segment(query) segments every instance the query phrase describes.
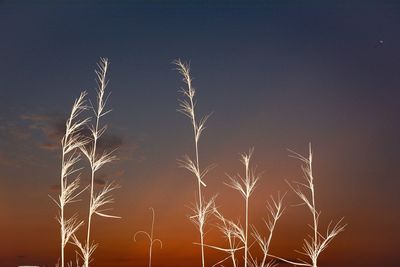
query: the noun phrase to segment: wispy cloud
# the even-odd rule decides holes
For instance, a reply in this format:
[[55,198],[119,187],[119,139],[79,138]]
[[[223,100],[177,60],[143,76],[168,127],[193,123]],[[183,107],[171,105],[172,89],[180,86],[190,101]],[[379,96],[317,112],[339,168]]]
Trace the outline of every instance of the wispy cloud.
[[[60,149],[60,141],[65,131],[65,116],[58,113],[52,112],[54,113],[38,114],[22,114],[19,118],[28,123],[27,127],[30,131],[29,136],[36,138],[38,143],[38,147],[44,150],[53,151]],[[125,139],[122,135],[114,133],[107,133],[99,140],[98,145],[99,150],[103,150],[107,147],[109,149],[113,149],[121,147],[126,143]],[[84,136],[90,137],[92,135],[88,129],[83,129],[79,132]],[[131,152],[125,148],[124,147],[124,151]]]
[[0,165],[11,166],[11,165],[15,165],[16,163],[16,161],[15,160],[11,158],[7,155],[1,152],[0,153]]
[[[25,111],[6,111],[0,115],[0,166],[7,167],[20,167],[29,165],[44,166],[48,164],[47,155],[54,154],[58,157],[61,145],[60,141],[65,131],[65,121],[67,115],[57,111],[47,112],[41,112],[37,110],[29,112]],[[130,162],[138,163],[143,162],[146,158],[140,148],[143,140],[138,137],[131,136],[127,133],[127,129],[112,125],[114,130],[106,133],[98,143],[98,147],[99,151],[116,149],[115,152],[118,158],[116,165],[117,169],[121,169],[123,164]],[[84,129],[79,133],[84,136],[90,136],[90,130]],[[106,181],[106,177],[98,177]],[[4,114],[11,113],[6,116]]]
[[0,119],[0,135],[4,141],[5,138],[7,141],[12,140],[26,140],[30,138],[31,136],[31,132],[26,130],[26,127],[20,123],[20,119],[16,119],[11,115],[9,116],[1,116]]
[[48,113],[46,114],[21,114],[20,119],[28,123],[27,127],[30,131],[32,137],[38,139],[38,147],[45,150],[49,150],[51,151],[60,149],[60,141],[65,131],[65,117],[58,113]]

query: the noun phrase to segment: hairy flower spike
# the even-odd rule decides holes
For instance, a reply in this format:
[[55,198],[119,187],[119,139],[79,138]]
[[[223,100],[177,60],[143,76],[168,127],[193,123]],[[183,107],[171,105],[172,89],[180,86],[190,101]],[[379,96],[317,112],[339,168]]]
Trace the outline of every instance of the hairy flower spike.
[[65,133],[61,140],[61,160],[60,183],[60,192],[57,199],[50,197],[55,203],[59,209],[59,214],[56,218],[60,225],[61,245],[61,261],[60,263],[61,267],[65,267],[65,247],[74,233],[82,226],[83,222],[77,219],[76,214],[68,219],[65,215],[65,210],[67,205],[77,201],[77,197],[86,189],[79,191],[79,174],[75,179],[70,182],[69,179],[72,175],[80,171],[82,169],[74,167],[81,160],[80,155],[75,151],[87,144],[90,141],[79,133],[89,121],[89,119],[80,119],[79,117],[82,112],[87,109],[85,102],[86,92],[82,92],[79,97],[75,100],[71,110],[71,112],[65,124]]
[[241,154],[241,161],[245,168],[245,177],[238,175],[236,177],[232,177],[228,176],[230,181],[226,185],[240,192],[240,193],[245,200],[245,216],[246,220],[245,224],[244,241],[244,266],[247,267],[248,261],[248,229],[249,225],[248,221],[249,205],[249,200],[255,188],[257,182],[259,178],[256,174],[254,170],[250,168],[250,160],[255,149],[251,148],[248,153]]
[[97,246],[90,239],[92,223],[92,216],[96,215],[109,218],[121,218],[107,213],[111,208],[105,208],[105,206],[114,202],[114,200],[111,195],[112,191],[119,187],[113,182],[104,186],[100,191],[95,192],[94,187],[94,182],[97,171],[107,164],[117,159],[113,154],[114,150],[109,152],[105,151],[99,153],[98,148],[98,141],[105,132],[107,128],[107,125],[101,126],[100,123],[100,119],[112,110],[106,110],[106,104],[110,94],[106,95],[106,89],[108,82],[106,77],[109,64],[108,59],[102,57],[97,65],[99,69],[95,70],[97,78],[97,97],[96,105],[93,105],[90,101],[90,106],[95,116],[94,124],[88,127],[91,136],[89,139],[90,142],[80,147],[81,152],[87,159],[91,168],[91,181],[89,186],[90,190],[88,219],[87,223],[86,242],[84,243],[79,241],[77,237],[73,234],[73,243],[79,248],[81,257],[84,261],[84,267],[88,267],[92,259],[91,258]]
[[198,146],[201,135],[203,133],[208,116],[206,116],[198,121],[195,112],[196,102],[194,98],[196,91],[192,85],[192,81],[189,64],[186,64],[179,60],[176,60],[172,63],[177,66],[177,70],[181,74],[183,82],[186,84],[186,88],[181,90],[185,99],[179,101],[180,109],[177,110],[182,113],[190,119],[193,128],[195,151],[195,159],[192,160],[189,156],[185,156],[182,160],[179,160],[180,166],[185,168],[191,172],[196,177],[198,184],[198,198],[195,209],[196,215],[191,217],[192,220],[196,220],[196,225],[198,225],[200,234],[201,253],[202,261],[202,267],[205,267],[204,250],[204,223],[210,208],[206,204],[211,202],[202,203],[204,202],[202,195],[202,186],[206,187],[206,183],[203,180],[204,177],[212,167],[208,167],[203,170],[200,168],[199,157],[199,150]]
[[324,235],[319,231],[319,220],[320,212],[317,210],[315,198],[315,187],[312,167],[313,157],[311,146],[309,143],[309,153],[308,158],[290,150],[291,154],[290,156],[299,160],[303,163],[301,167],[305,182],[294,182],[290,183],[286,181],[295,194],[299,197],[303,204],[306,205],[311,213],[313,220],[313,224],[310,226],[312,230],[313,234],[304,240],[302,251],[295,251],[308,257],[311,262],[299,259],[300,262],[294,262],[272,255],[268,255],[274,258],[294,265],[303,266],[318,267],[318,259],[320,254],[326,249],[329,244],[340,232],[344,231],[346,225],[342,223],[343,218],[336,223],[334,227],[331,227],[332,221],[329,224]]

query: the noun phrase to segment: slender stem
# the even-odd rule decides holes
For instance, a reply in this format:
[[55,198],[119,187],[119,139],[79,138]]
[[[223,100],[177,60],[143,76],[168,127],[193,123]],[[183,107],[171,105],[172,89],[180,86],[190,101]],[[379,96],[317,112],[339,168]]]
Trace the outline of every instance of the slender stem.
[[293,265],[296,266],[307,266],[311,267],[312,265],[308,263],[301,263],[288,260],[285,259],[271,254],[268,254],[268,256],[279,260]]
[[[314,240],[313,244],[314,248],[314,252],[318,251],[318,225],[318,221],[315,200],[315,195],[313,179],[312,168],[312,156],[311,147],[310,145],[309,152],[309,178],[310,188],[312,200],[312,206],[313,210],[312,210],[314,229]],[[312,257],[313,267],[317,267],[317,255],[316,255]]]
[[[194,115],[194,107],[192,98],[191,97],[191,102],[193,109],[193,118],[195,138],[195,144],[196,164],[198,172],[200,172],[199,157],[198,142],[196,136],[197,136],[197,132],[196,123]],[[205,265],[204,246],[204,230],[203,228],[204,224],[200,222],[199,226],[200,234],[201,248],[202,266],[204,267]],[[201,177],[196,177],[198,178],[198,182],[199,208],[200,211],[203,211],[203,205],[201,185]]]
[[149,267],[151,267],[152,255],[152,248],[153,242],[150,242],[150,246],[149,257]]
[[234,267],[236,267],[236,263],[235,256],[233,248],[232,240],[230,235],[228,235],[229,244],[230,248],[232,251],[231,250],[231,255],[233,266]]
[[[318,234],[318,226],[316,210],[315,203],[314,194],[313,185],[312,183],[311,189],[312,187],[311,193],[312,191],[312,203],[314,211],[313,212],[314,233],[314,252],[318,251],[318,240],[317,242]],[[317,267],[317,257],[318,256],[312,257],[313,265],[315,267]]]
[[[60,214],[61,234],[61,267],[64,267],[64,254],[65,234],[64,215],[64,203],[60,203]],[[65,175],[61,174],[60,184],[61,188],[61,195],[65,194],[64,193],[64,176]],[[62,152],[62,166],[61,168],[63,169],[65,157],[65,148],[64,150],[65,144],[65,140],[63,140],[63,142],[62,147],[63,145]]]
[[65,168],[64,170],[65,162],[65,157],[67,152],[66,149],[68,142],[69,133],[72,121],[71,122],[72,118],[71,117],[67,120],[66,127],[66,132],[63,139],[62,140],[62,154],[61,167],[60,184],[61,190],[60,194],[63,201],[60,201],[60,213],[61,235],[61,267],[64,267],[65,257],[65,228],[64,211],[65,201],[64,197],[65,191],[65,184],[67,183],[65,175]]
[[[274,218],[274,221],[270,229],[270,231],[268,239],[266,244],[265,251],[262,262],[261,266],[264,266],[266,261],[267,256],[269,249],[270,243],[272,239],[272,236],[274,231],[275,225],[277,220],[275,216]],[[279,207],[279,210],[277,211],[279,214],[280,209]]]
[[266,255],[265,252],[262,260],[261,266],[265,266],[265,262],[267,257],[267,253]]
[[152,255],[153,238],[154,221],[155,213],[154,215],[154,210],[155,209],[151,208],[152,212],[152,220],[151,231],[150,240],[149,257],[149,267],[151,267]]
[[233,263],[233,267],[236,267],[236,262],[234,252],[231,252],[232,261]]
[[[202,223],[200,223],[199,226],[200,235],[201,247],[202,265],[204,267],[205,265],[204,248],[204,235],[203,228],[204,224]],[[202,210],[202,203],[201,188],[201,184],[199,179],[198,183],[199,201],[199,208],[201,212]]]
[[[245,232],[245,260],[244,266],[247,267],[248,249],[248,215],[249,203],[250,191],[249,193],[247,189],[246,200],[246,213]],[[248,160],[246,164],[245,163],[246,171],[246,181],[250,181],[249,172],[249,165]]]
[[[108,65],[108,61],[106,60],[101,64],[105,64],[100,68],[102,68],[101,73],[99,77],[99,86],[97,106],[97,111],[95,112],[96,116],[96,122],[94,130],[92,134],[93,138],[93,144],[90,157],[91,169],[91,173],[90,196],[90,204],[89,208],[88,221],[86,243],[86,252],[88,253],[90,249],[90,241],[91,225],[91,221],[93,213],[92,207],[94,199],[94,181],[96,169],[95,165],[96,159],[97,141],[99,137],[99,126],[100,118],[102,114],[104,106],[103,98],[106,85],[106,76]],[[87,254],[85,258],[85,266],[89,267],[89,254]]]
[[[94,165],[96,152],[97,142],[97,135],[95,134],[93,136],[93,145],[90,162],[91,161],[91,174],[90,195],[90,202],[88,218],[87,232],[86,245],[86,251],[89,251],[90,245],[91,222],[92,216],[92,207],[94,196],[94,185],[95,169]],[[96,120],[95,133],[97,133],[98,132],[99,122],[99,115],[96,116]],[[85,266],[88,267],[89,261],[86,257],[85,262]]]

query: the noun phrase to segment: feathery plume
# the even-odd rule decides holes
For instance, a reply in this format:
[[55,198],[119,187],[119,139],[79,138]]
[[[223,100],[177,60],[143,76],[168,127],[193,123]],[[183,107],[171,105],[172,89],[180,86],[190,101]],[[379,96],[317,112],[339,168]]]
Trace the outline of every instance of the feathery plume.
[[179,101],[180,108],[179,111],[190,119],[193,128],[195,151],[195,159],[192,159],[187,155],[178,161],[180,166],[187,169],[195,176],[198,183],[198,199],[194,211],[197,212],[195,216],[191,216],[192,219],[198,227],[200,234],[200,236],[202,267],[205,267],[204,246],[204,224],[209,212],[209,205],[213,200],[206,202],[203,200],[202,187],[206,187],[206,183],[203,181],[204,177],[213,166],[210,166],[203,169],[200,168],[199,157],[199,140],[205,128],[205,124],[209,116],[206,116],[199,120],[196,117],[195,106],[196,108],[195,93],[195,89],[192,85],[192,80],[190,72],[190,66],[179,60],[176,60],[172,63],[177,66],[177,70],[182,76],[182,81],[186,84],[186,88],[182,89],[181,91],[185,98]]
[[326,249],[328,245],[333,239],[337,235],[345,229],[346,225],[342,223],[343,218],[341,219],[332,227],[332,220],[329,224],[325,234],[320,233],[319,226],[319,220],[320,212],[317,210],[315,198],[315,186],[312,165],[313,156],[311,146],[309,143],[309,154],[307,158],[295,152],[289,151],[292,153],[291,157],[298,159],[304,164],[301,167],[305,181],[305,183],[295,181],[291,183],[287,182],[290,187],[293,191],[303,202],[312,214],[313,220],[311,227],[313,234],[309,239],[304,239],[303,250],[298,252],[303,255],[308,256],[311,261],[310,266],[317,267],[318,259],[319,255]]
[[107,213],[105,213],[111,209],[103,207],[114,202],[114,200],[111,195],[111,192],[120,187],[113,182],[107,184],[98,192],[94,192],[94,182],[97,171],[105,165],[115,160],[114,151],[104,151],[100,154],[98,150],[98,141],[105,132],[108,126],[101,126],[100,119],[112,111],[106,109],[106,104],[110,94],[106,95],[106,89],[108,82],[106,77],[109,63],[107,58],[101,58],[99,63],[97,64],[98,68],[95,72],[97,79],[97,98],[96,105],[93,105],[90,101],[90,106],[95,116],[95,121],[93,125],[89,126],[89,130],[91,134],[91,140],[87,145],[80,148],[82,152],[88,160],[91,170],[89,205],[88,219],[87,224],[86,241],[83,245],[74,234],[73,239],[73,243],[79,248],[81,255],[80,255],[84,262],[84,267],[88,267],[92,259],[91,258],[97,246],[91,240],[92,219],[93,215],[110,218],[121,218]]
[[77,197],[86,189],[79,191],[79,174],[74,180],[69,182],[68,178],[82,169],[74,167],[81,159],[80,155],[76,150],[87,144],[89,140],[81,135],[80,132],[84,126],[88,123],[89,119],[79,119],[79,115],[85,110],[87,109],[85,102],[86,92],[82,92],[78,98],[74,102],[70,115],[67,120],[65,126],[65,133],[61,141],[61,163],[60,186],[60,193],[57,200],[50,196],[50,197],[59,208],[59,214],[56,218],[60,225],[61,243],[61,267],[65,267],[65,247],[74,233],[82,226],[83,222],[78,220],[76,214],[69,218],[66,218],[65,211],[66,206],[69,204],[77,201]]
[[241,161],[245,168],[245,177],[238,175],[234,177],[228,176],[230,181],[226,185],[240,192],[240,193],[245,200],[245,226],[244,255],[244,266],[247,267],[248,261],[248,234],[249,222],[248,218],[249,208],[249,200],[254,190],[259,177],[256,175],[255,170],[250,168],[250,163],[251,159],[254,149],[250,149],[248,154],[245,153],[241,155]]

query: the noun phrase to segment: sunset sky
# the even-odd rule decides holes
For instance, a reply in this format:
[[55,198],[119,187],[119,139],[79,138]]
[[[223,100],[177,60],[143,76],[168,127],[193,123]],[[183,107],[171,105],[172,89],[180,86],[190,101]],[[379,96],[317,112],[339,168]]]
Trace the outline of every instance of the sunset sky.
[[[100,57],[107,57],[111,61],[108,88],[112,92],[108,104],[113,111],[103,120],[109,127],[102,143],[105,147],[114,148],[119,159],[101,171],[96,181],[96,191],[106,182],[116,180],[121,187],[115,193],[114,214],[121,216],[119,220],[95,217],[93,224],[93,239],[100,244],[94,255],[93,267],[110,267],[147,266],[147,242],[143,239],[133,242],[134,232],[149,229],[151,221],[150,206],[156,211],[155,235],[163,241],[163,248],[154,247],[153,266],[176,267],[200,266],[199,237],[195,227],[188,219],[197,188],[196,179],[176,163],[184,154],[193,155],[193,134],[189,119],[177,112],[182,80],[171,61],[179,58],[190,63],[197,95],[198,116],[212,113],[200,143],[200,161],[202,165],[217,164],[205,179],[207,186],[204,190],[206,198],[218,194],[216,202],[226,216],[244,222],[244,203],[239,193],[226,186],[227,174],[243,173],[239,155],[254,146],[254,163],[262,176],[250,203],[250,223],[266,234],[262,219],[268,215],[265,204],[271,194],[288,192],[285,201],[286,211],[279,222],[271,246],[271,253],[291,259],[302,256],[293,251],[301,248],[302,241],[310,232],[311,215],[290,190],[284,179],[302,181],[300,162],[288,156],[289,149],[307,155],[309,141],[313,147],[317,206],[321,213],[322,227],[343,217],[347,227],[321,255],[321,267],[398,267],[400,232],[400,3],[396,1],[261,1],[99,1],[95,4],[71,1],[0,1],[0,267],[24,265],[54,266],[59,257],[59,226],[55,218],[58,211],[47,195],[57,196],[60,168],[60,143],[66,118],[76,97],[85,89],[94,100],[96,87],[94,70]],[[206,243],[224,245],[224,241],[215,226],[216,220],[211,220],[207,227]],[[69,207],[68,213],[76,212],[86,220],[88,195],[86,191],[81,201]],[[206,263],[209,267],[225,256],[207,248]],[[74,246],[67,245],[68,259],[75,259]],[[83,184],[89,183],[88,168],[82,171]]]

